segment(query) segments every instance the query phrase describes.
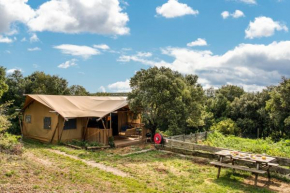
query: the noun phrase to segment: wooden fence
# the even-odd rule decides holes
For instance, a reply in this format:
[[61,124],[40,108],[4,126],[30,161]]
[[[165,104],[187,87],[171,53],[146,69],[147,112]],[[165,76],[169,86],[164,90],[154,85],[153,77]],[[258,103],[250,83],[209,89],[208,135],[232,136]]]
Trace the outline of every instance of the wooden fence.
[[[167,150],[174,152],[183,154],[196,156],[203,157],[211,159],[216,159],[219,157],[214,153],[221,150],[226,150],[226,148],[222,148],[203,145],[200,145],[196,143],[200,140],[205,140],[207,137],[208,132],[201,132],[203,133],[198,133],[187,135],[183,135],[173,136],[166,138],[165,137],[164,144],[156,147],[159,148]],[[280,166],[271,168],[271,171],[274,172],[290,177],[290,159],[288,158],[278,157],[274,157],[276,158],[275,162],[279,164]],[[241,160],[241,164],[247,164],[245,163],[244,163]]]

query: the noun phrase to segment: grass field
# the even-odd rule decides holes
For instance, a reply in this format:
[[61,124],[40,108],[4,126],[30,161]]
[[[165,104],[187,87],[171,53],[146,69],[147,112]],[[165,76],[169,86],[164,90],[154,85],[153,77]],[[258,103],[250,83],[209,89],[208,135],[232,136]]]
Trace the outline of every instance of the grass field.
[[265,153],[272,156],[286,157],[290,158],[290,140],[282,140],[278,142],[273,142],[270,138],[264,139],[250,139],[233,136],[225,136],[220,133],[216,132],[209,134],[207,140],[200,143],[216,147],[221,147],[226,148],[243,151],[246,152],[258,153],[260,154]]
[[[217,169],[202,162],[194,162],[169,153],[154,150],[144,153],[125,156],[120,156],[123,154],[153,147],[149,145],[103,150],[95,152],[89,152],[82,150],[76,150],[61,146],[54,146],[44,145],[33,142],[24,142],[25,151],[21,156],[11,155],[0,153],[1,158],[0,163],[0,192],[211,192],[271,192],[275,191],[286,192],[290,192],[290,185],[286,182],[282,182],[276,179],[272,179],[272,183],[267,185],[266,178],[260,177],[259,187],[253,186],[253,177],[248,173],[237,173],[233,175],[231,170],[222,170],[221,179],[216,179]],[[130,177],[121,177],[105,171],[87,165],[81,161],[54,153],[52,149],[61,151],[85,160],[92,160],[115,168],[127,173]]]

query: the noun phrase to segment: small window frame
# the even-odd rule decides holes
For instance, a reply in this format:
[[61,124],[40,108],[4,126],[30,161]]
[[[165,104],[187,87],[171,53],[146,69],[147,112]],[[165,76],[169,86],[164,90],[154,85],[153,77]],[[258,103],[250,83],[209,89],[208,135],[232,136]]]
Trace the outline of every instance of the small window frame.
[[47,130],[50,130],[51,128],[51,117],[44,117],[43,122],[43,128]]
[[31,117],[33,116],[29,115],[25,115],[25,123],[31,123]]
[[63,130],[72,130],[77,129],[77,118],[73,118],[75,119],[67,119],[69,120],[64,122]]

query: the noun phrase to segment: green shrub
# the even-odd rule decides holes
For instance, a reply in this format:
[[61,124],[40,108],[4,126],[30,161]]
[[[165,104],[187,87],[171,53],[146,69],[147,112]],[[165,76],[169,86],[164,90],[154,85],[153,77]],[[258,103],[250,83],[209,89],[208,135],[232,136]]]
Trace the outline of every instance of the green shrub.
[[215,131],[221,132],[222,133],[226,135],[239,135],[241,134],[241,130],[236,124],[233,120],[229,119],[224,119],[226,120],[223,120],[217,123],[210,127],[210,130]]
[[115,138],[111,136],[110,138],[109,136],[109,140],[108,143],[111,148],[114,148],[115,146],[114,139]]
[[5,134],[0,134],[0,151],[3,152],[13,154],[21,154],[22,152],[22,143],[20,143],[20,136],[13,135],[8,133],[3,133]]
[[221,147],[239,151],[255,153],[260,154],[264,153],[268,155],[275,156],[286,157],[290,157],[290,140],[282,140],[278,142],[275,143],[271,138],[261,139],[252,139],[244,138],[233,136],[226,136],[219,132],[209,133],[207,140],[203,142],[206,145],[217,147]]

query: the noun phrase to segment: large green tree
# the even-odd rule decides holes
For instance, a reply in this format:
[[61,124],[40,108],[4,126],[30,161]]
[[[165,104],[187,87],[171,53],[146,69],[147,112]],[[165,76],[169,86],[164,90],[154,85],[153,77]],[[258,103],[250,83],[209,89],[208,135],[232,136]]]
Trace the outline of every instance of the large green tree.
[[[10,121],[9,120],[10,117],[7,114],[7,109],[10,104],[11,103],[7,102],[5,103],[1,103],[0,106],[0,138],[2,137],[2,133],[6,132],[6,131],[11,125]],[[5,70],[7,70],[3,67],[0,67],[0,98],[2,97],[5,92],[7,92],[8,88],[8,85],[6,83],[6,74]]]
[[68,83],[67,80],[60,77],[56,75],[52,75],[46,74],[42,72],[37,71],[26,77],[25,78],[25,83],[26,81],[25,88],[25,93],[30,94],[41,94],[60,95],[68,95],[69,93]]
[[290,79],[285,78],[283,77],[281,83],[270,92],[270,100],[267,101],[266,109],[269,111],[271,119],[273,122],[275,129],[275,133],[272,134],[278,138],[282,137],[286,137],[290,138]]
[[80,96],[85,96],[89,95],[89,91],[88,93],[85,88],[83,86],[77,85],[72,85],[73,86],[69,87],[68,91],[70,96],[71,95]]
[[201,86],[197,82],[198,77],[194,75],[183,75],[168,68],[162,67],[160,68],[155,67],[145,70],[143,69],[139,71],[131,78],[130,83],[132,90],[128,95],[129,105],[132,110],[137,113],[141,113],[143,121],[145,122],[145,126],[154,134],[157,129],[159,129],[173,135],[185,132],[186,128],[195,128],[203,124],[202,116],[202,112],[204,108],[204,94]]

